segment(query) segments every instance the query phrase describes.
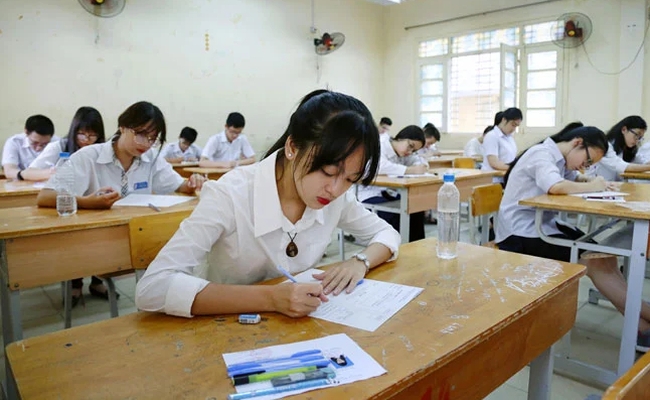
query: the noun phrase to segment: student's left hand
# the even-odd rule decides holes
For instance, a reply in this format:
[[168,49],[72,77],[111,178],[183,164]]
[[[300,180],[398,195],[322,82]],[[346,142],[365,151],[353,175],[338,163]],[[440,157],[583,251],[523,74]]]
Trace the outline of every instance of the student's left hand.
[[200,191],[202,187],[206,180],[202,175],[198,174],[193,174],[189,177],[188,182],[188,187],[194,190],[195,191]]
[[323,291],[326,295],[332,293],[336,296],[346,289],[346,293],[351,293],[362,279],[364,278],[366,271],[364,264],[354,258],[352,258],[338,264],[324,272],[312,275],[315,279],[322,280]]
[[619,182],[614,182],[608,181],[606,184],[606,189],[609,191],[619,191],[621,187],[621,183]]

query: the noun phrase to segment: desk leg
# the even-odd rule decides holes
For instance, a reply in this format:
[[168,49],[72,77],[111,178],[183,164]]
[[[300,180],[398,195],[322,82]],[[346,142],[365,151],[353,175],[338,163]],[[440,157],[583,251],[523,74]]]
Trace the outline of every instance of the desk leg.
[[623,330],[617,370],[617,375],[621,376],[634,364],[636,340],[638,329],[638,325],[641,308],[642,294],[642,290],[645,272],[646,252],[648,233],[649,221],[645,220],[634,220],[634,225],[632,242],[629,273],[627,283],[627,292]]
[[[3,332],[3,343],[5,348],[12,342],[22,339],[22,331],[20,309],[20,291],[11,291],[9,287],[8,276],[8,268],[6,252],[6,244],[4,240],[0,240],[0,304],[2,316]],[[5,394],[8,399],[18,399],[15,382],[8,360],[5,355],[5,365],[6,373],[5,388],[6,392]]]
[[400,200],[400,234],[402,239],[402,243],[408,243],[410,236],[410,216],[408,212],[408,189],[399,188]]
[[553,345],[543,352],[531,362],[530,367],[528,393],[528,400],[546,400],[550,399],[550,393],[553,368]]

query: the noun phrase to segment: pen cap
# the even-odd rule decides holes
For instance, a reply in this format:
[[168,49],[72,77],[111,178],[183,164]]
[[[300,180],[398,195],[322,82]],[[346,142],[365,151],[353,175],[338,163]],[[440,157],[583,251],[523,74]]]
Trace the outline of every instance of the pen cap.
[[450,172],[446,172],[443,176],[443,182],[448,183],[454,183],[455,181],[455,176],[454,174]]

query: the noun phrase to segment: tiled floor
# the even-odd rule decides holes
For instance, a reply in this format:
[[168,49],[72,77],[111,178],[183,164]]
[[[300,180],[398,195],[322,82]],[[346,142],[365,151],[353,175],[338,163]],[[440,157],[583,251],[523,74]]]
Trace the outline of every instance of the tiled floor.
[[[623,318],[608,302],[602,301],[597,307],[587,303],[588,289],[592,286],[588,278],[583,278],[580,284],[579,307],[576,326],[572,334],[572,353],[576,358],[613,369],[616,364],[620,334]],[[23,291],[21,295],[21,305],[23,316],[24,337],[27,338],[63,329],[63,321],[60,284]],[[552,399],[584,400],[588,395],[602,395],[602,390],[554,374],[552,390]],[[73,327],[109,318],[108,302],[94,298],[87,294],[85,307],[79,306],[73,310]],[[487,397],[491,400],[510,400],[525,399],[527,395],[528,375],[528,366]],[[135,279],[131,274],[118,279],[115,284],[121,296],[118,302],[120,315],[136,312],[134,300]],[[322,261],[325,265],[339,260],[338,241],[333,241]],[[346,241],[346,256],[350,256],[361,248]],[[427,236],[436,236],[436,225],[426,225]],[[462,225],[461,241],[469,241],[466,223]],[[644,286],[645,297],[650,299],[650,283],[646,280]],[[4,376],[4,363],[0,363],[0,376]],[[83,289],[87,292],[88,278]]]

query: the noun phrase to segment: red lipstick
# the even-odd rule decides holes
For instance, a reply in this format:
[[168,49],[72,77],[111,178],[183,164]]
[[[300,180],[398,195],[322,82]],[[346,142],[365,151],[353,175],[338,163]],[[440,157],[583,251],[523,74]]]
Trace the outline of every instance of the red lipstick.
[[329,204],[330,202],[330,200],[321,197],[317,197],[317,201],[324,206]]

